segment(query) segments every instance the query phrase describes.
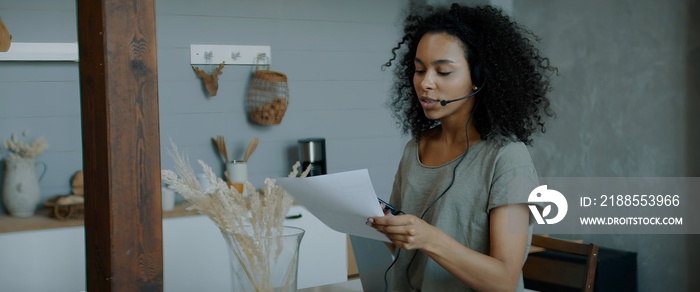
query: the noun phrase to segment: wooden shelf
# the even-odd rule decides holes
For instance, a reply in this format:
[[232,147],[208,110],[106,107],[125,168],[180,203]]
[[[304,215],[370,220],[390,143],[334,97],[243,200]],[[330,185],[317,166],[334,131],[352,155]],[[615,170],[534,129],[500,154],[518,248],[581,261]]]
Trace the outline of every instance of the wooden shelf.
[[[34,216],[23,218],[4,215],[0,216],[0,234],[5,233],[50,229],[83,226],[85,222],[81,219],[60,220],[50,217],[48,209],[39,209]],[[189,211],[185,209],[190,205],[188,203],[184,203],[177,206],[171,211],[163,211],[163,218],[170,218],[200,215],[195,211]]]
[[78,62],[78,47],[77,43],[20,43],[12,42],[8,52],[0,52],[0,61],[59,61]]

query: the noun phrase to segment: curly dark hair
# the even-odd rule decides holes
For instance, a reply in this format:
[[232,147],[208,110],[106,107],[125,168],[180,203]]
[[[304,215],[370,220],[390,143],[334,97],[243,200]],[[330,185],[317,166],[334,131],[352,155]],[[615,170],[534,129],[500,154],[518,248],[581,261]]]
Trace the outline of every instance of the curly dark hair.
[[556,68],[550,66],[548,58],[542,57],[534,44],[540,39],[529,30],[512,21],[499,9],[490,6],[468,7],[453,4],[449,9],[426,7],[422,14],[412,14],[406,17],[404,25],[404,37],[392,50],[393,57],[382,68],[391,66],[399,51],[403,54],[394,68],[395,82],[388,106],[394,110],[393,114],[404,133],[410,133],[417,140],[423,132],[439,124],[439,121],[431,120],[426,117],[416,95],[413,83],[413,77],[415,69],[414,61],[419,41],[427,33],[446,33],[459,39],[465,45],[465,57],[470,67],[473,84],[484,88],[476,96],[476,106],[473,116],[475,127],[483,139],[501,142],[512,141],[520,141],[531,145],[531,135],[537,130],[545,131],[545,118],[554,116],[549,100],[545,95],[550,89],[549,73],[556,72]]

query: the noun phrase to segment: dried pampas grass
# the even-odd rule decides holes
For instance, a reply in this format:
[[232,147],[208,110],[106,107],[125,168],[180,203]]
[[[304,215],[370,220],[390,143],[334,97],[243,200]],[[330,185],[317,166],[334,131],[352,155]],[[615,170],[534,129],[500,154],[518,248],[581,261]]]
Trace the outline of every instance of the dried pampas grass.
[[[265,186],[259,191],[249,182],[245,183],[249,194],[243,195],[235,188],[230,188],[224,180],[216,176],[211,167],[200,160],[197,160],[211,184],[207,189],[202,189],[185,153],[180,153],[175,144],[171,141],[172,148],[169,153],[175,163],[176,171],[162,170],[162,179],[170,187],[182,195],[191,205],[187,210],[195,210],[201,214],[208,216],[221,231],[227,241],[235,240],[240,249],[235,253],[241,263],[247,263],[242,266],[256,291],[271,291],[269,256],[273,251],[277,258],[283,250],[281,242],[284,232],[284,220],[294,200],[279,186],[275,185],[275,179],[266,178],[264,182]],[[297,177],[299,162],[297,162],[289,176]],[[234,242],[228,242],[230,248]],[[308,174],[308,169],[301,175]]]
[[[46,139],[42,137],[40,137],[28,144],[18,138],[16,134],[12,134],[11,139],[9,140],[4,140],[4,146],[9,152],[8,157],[9,159],[30,158],[36,158],[39,154],[43,153],[44,150],[48,148],[48,143]],[[28,131],[24,131],[23,136],[27,136]]]

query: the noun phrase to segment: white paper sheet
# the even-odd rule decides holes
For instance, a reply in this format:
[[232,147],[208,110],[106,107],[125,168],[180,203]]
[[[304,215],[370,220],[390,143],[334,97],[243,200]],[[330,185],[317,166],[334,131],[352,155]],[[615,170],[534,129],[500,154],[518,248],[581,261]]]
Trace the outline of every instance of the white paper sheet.
[[383,215],[379,202],[371,182],[367,169],[303,178],[277,178],[276,183],[284,189],[315,216],[330,228],[343,233],[389,242],[386,236],[366,224],[367,218]]

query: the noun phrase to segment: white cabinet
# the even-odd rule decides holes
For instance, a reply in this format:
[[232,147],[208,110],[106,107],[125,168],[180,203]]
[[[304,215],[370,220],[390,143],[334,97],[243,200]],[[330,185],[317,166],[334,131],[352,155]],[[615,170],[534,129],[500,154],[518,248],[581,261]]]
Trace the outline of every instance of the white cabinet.
[[[85,291],[85,244],[83,227],[68,228],[0,234],[0,291],[32,292],[51,291]],[[215,225],[206,216],[189,216],[165,219],[163,223],[164,291],[168,292],[189,291],[231,291],[227,248],[222,236]],[[293,206],[288,215],[303,215],[298,219],[286,220],[285,225],[298,227],[306,230],[300,246],[298,280],[298,289],[346,281],[347,277],[347,254],[345,234],[335,232],[327,227],[304,208],[299,206]]]
[[6,233],[0,234],[0,291],[25,292],[40,292],[61,291],[72,292],[85,290],[85,241],[83,226],[67,228],[33,231]]

